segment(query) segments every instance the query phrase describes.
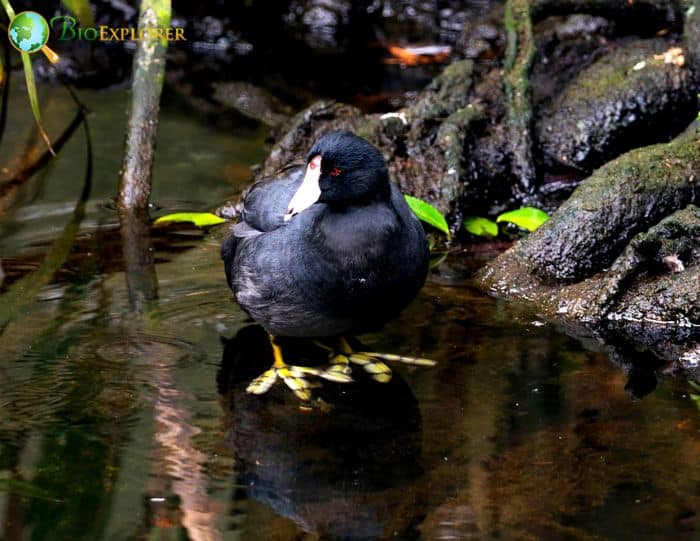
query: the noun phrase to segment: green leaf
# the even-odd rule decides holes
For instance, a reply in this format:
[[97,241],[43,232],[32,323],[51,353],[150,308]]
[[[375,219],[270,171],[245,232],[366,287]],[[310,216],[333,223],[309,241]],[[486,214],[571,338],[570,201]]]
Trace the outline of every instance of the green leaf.
[[497,237],[499,232],[497,224],[491,220],[486,218],[474,216],[469,216],[464,219],[463,224],[466,230],[473,235],[482,236],[486,236]]
[[20,55],[22,60],[27,88],[28,95],[33,115],[41,136],[48,148],[51,154],[55,156],[55,152],[51,145],[49,137],[42,124],[40,110],[38,100],[38,96],[30,54],[22,52]]
[[83,28],[93,27],[95,26],[93,14],[91,10],[89,2],[86,0],[62,0],[63,5],[77,18]]
[[691,392],[690,397],[695,404],[699,411],[700,409],[700,395],[692,394]]
[[186,212],[176,213],[161,216],[155,220],[154,225],[157,225],[167,223],[182,223],[184,222],[191,223],[198,227],[203,227],[220,224],[226,222],[226,220],[212,213]]
[[505,222],[512,223],[531,232],[536,230],[549,219],[549,215],[545,212],[539,209],[531,207],[523,207],[519,209],[503,213],[496,218],[496,223]]
[[[52,155],[56,155],[51,145],[50,140],[41,122],[41,118],[35,80],[30,57],[28,53],[20,53],[23,64],[28,94],[32,111],[41,136],[47,145]],[[15,17],[15,11],[8,0],[0,0],[1,3],[10,21]]]
[[15,12],[13,8],[9,2],[9,0],[0,0],[1,3],[7,14],[9,19],[12,20],[15,16]]
[[413,212],[419,219],[446,234],[449,239],[450,235],[449,227],[444,217],[435,207],[428,203],[412,196],[408,195],[404,195],[406,201]]

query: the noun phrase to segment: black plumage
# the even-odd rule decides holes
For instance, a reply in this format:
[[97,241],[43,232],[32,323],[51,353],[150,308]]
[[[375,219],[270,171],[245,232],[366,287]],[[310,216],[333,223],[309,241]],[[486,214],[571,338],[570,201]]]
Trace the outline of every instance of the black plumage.
[[[306,166],[289,167],[280,175],[255,183],[245,196],[242,218],[221,247],[228,281],[240,306],[270,333],[277,336],[326,337],[358,334],[379,328],[398,313],[415,297],[425,280],[428,268],[428,250],[424,229],[407,205],[400,191],[389,179],[386,163],[380,152],[365,140],[347,131],[336,131],[321,137],[308,153]],[[309,188],[321,191],[302,198]]]

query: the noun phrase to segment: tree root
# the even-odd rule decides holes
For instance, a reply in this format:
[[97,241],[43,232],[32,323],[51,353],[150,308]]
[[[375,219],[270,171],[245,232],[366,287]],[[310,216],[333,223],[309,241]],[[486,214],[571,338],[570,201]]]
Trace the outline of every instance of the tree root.
[[505,24],[507,35],[507,45],[503,77],[506,99],[509,148],[512,172],[516,179],[516,197],[525,201],[533,198],[536,187],[536,174],[533,157],[532,126],[533,122],[532,105],[532,94],[529,79],[535,53],[529,0],[508,0],[506,4],[505,17]]

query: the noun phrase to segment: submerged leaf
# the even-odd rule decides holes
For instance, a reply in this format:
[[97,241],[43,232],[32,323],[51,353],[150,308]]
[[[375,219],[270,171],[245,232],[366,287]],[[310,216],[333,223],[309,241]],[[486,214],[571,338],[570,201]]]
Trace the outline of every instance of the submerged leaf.
[[420,220],[436,228],[450,237],[449,227],[444,217],[435,207],[428,203],[412,196],[408,195],[404,195],[406,201],[413,212]]
[[429,268],[432,269],[438,266],[445,261],[449,253],[448,251],[438,252],[435,253],[431,252],[429,263]]
[[497,217],[496,222],[508,222],[516,225],[531,232],[536,230],[549,219],[549,215],[545,212],[539,209],[531,207],[523,207],[519,209],[503,213]]
[[463,224],[466,230],[473,235],[482,236],[487,236],[496,237],[499,232],[497,224],[491,220],[486,218],[473,216],[470,216],[464,219]]
[[203,227],[220,224],[226,222],[226,220],[212,213],[200,212],[182,212],[180,213],[175,213],[162,216],[155,220],[154,225],[157,225],[167,223],[191,223],[198,227]]

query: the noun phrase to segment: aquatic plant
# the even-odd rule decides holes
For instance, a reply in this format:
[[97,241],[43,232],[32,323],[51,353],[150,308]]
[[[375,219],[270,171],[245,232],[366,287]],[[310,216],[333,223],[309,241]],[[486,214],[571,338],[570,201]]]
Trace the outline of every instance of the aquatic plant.
[[418,218],[422,221],[444,233],[449,239],[451,236],[449,227],[445,218],[434,206],[418,198],[408,195],[404,195],[406,201],[411,209]]
[[220,224],[226,222],[226,220],[214,214],[206,212],[181,212],[164,215],[158,218],[154,221],[154,225],[159,225],[169,223],[191,223],[197,227],[205,227]]
[[463,221],[463,225],[466,231],[477,236],[486,236],[495,237],[499,234],[498,224],[504,222],[511,223],[532,233],[550,218],[546,212],[533,207],[522,207],[515,210],[504,212],[497,217],[495,222],[487,218],[475,216],[468,216]]

